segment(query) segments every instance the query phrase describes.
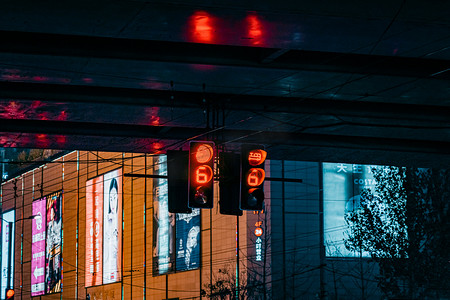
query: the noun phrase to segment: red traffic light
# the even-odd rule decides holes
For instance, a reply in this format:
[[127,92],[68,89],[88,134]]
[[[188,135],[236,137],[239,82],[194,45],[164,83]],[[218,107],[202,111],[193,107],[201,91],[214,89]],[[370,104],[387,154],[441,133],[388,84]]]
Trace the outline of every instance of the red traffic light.
[[267,152],[261,149],[253,149],[255,150],[250,150],[248,154],[248,161],[251,166],[256,166],[262,164],[265,160],[267,156]]
[[241,191],[240,208],[243,210],[248,210],[259,211],[263,209],[264,194],[263,185],[265,178],[264,162],[265,162],[267,156],[267,152],[263,150],[265,148],[261,145],[244,144],[241,148]]
[[189,159],[189,183],[188,206],[191,208],[212,208],[213,206],[214,159],[214,142],[190,142]]
[[11,299],[13,298],[15,293],[13,289],[8,289],[6,292],[6,299]]

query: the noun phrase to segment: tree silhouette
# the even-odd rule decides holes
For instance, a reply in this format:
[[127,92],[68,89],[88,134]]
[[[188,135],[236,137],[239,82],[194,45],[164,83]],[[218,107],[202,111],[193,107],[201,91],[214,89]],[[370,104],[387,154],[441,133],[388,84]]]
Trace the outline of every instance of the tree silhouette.
[[355,206],[354,211],[348,213],[345,218],[349,228],[348,236],[345,242],[346,247],[353,251],[367,251],[379,265],[380,274],[377,278],[379,286],[387,297],[394,298],[415,299],[449,297],[450,276],[449,255],[449,221],[450,175],[448,170],[441,170],[389,167],[377,167],[372,169],[376,184],[373,191],[367,189],[362,192],[359,205]]

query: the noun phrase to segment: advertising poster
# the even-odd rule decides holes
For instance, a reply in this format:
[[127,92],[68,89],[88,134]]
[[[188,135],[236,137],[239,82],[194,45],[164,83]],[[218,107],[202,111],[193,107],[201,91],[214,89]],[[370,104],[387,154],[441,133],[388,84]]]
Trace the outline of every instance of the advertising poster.
[[44,283],[45,277],[45,258],[46,250],[45,246],[46,238],[46,205],[47,201],[45,196],[43,198],[36,200],[32,203],[32,215],[35,217],[32,221],[32,249],[31,272],[31,296],[36,296],[45,294],[45,287]]
[[[154,201],[153,222],[153,275],[160,275],[173,271],[174,263],[174,240],[175,218],[175,214],[169,213],[168,208],[168,184],[166,179],[157,178],[153,180],[153,197]],[[160,156],[154,160],[154,175],[167,175],[167,165],[166,156]]]
[[103,177],[97,177],[86,182],[86,254],[85,285],[87,286],[102,285],[102,274],[103,268],[102,263],[103,255],[102,251],[103,237]]
[[200,236],[201,238],[200,229],[200,209],[193,209],[191,214],[176,214],[176,238],[177,236],[176,245],[176,270],[179,271],[189,270],[199,268],[200,264]]
[[14,288],[13,284],[14,274],[14,245],[15,223],[15,211],[11,210],[2,214],[2,248],[1,255],[2,253],[1,268],[1,285],[0,298],[5,300],[6,288]]
[[[326,256],[339,257],[359,257],[361,253],[348,251],[344,244],[344,240],[347,236],[348,230],[348,226],[344,218],[345,214],[352,211],[360,205],[360,195],[363,189],[374,189],[376,183],[372,173],[372,168],[377,167],[374,165],[364,165],[337,163],[323,163],[323,190],[324,212],[324,235],[326,251]],[[369,253],[363,252],[361,256],[368,257]]]
[[120,169],[105,174],[103,177],[103,255],[103,284],[111,283],[119,281],[121,278],[121,263],[122,259],[121,255],[122,245],[122,180],[122,170]]
[[46,293],[54,293],[61,292],[61,269],[62,247],[62,204],[63,192],[57,192],[47,196],[46,215],[47,220],[46,239],[46,248],[45,271],[45,277]]

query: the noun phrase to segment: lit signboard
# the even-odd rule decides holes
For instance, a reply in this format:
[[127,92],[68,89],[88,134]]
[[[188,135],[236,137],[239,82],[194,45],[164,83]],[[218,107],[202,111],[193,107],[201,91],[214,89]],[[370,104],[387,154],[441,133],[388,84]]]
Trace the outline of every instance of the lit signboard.
[[122,247],[122,179],[122,170],[120,169],[105,174],[103,177],[103,239],[103,284],[111,283],[119,281],[121,277]]
[[46,197],[46,219],[47,223],[46,234],[45,280],[46,293],[54,293],[61,292],[61,280],[62,274],[61,270],[62,254],[62,212],[63,192],[56,192]]
[[46,233],[46,197],[37,200],[32,203],[32,215],[35,217],[32,221],[32,249],[31,272],[31,296],[36,296],[45,294],[45,284],[44,286],[45,273]]
[[86,287],[116,282],[121,280],[122,240],[122,170],[118,169],[110,172],[98,177],[91,179],[86,182],[86,228],[85,285]]
[[[362,165],[338,163],[323,163],[323,185],[324,217],[324,236],[327,256],[353,257],[360,256],[360,252],[353,252],[346,249],[344,242],[349,230],[344,218],[346,214],[359,206],[360,202],[360,195],[363,189],[374,189],[376,183],[372,173],[372,168],[377,167],[373,165]],[[362,256],[368,257],[369,253],[363,251]]]
[[[153,180],[153,203],[154,207],[153,216],[153,274],[158,275],[164,274],[173,271],[174,257],[174,232],[175,214],[168,212],[168,181],[164,178],[158,178]],[[159,156],[155,161],[154,175],[167,175],[167,160],[166,156]]]
[[102,248],[103,244],[103,177],[97,177],[86,182],[86,251],[85,258],[86,262],[85,279],[85,286],[102,285],[103,259]]
[[8,287],[13,289],[14,269],[14,244],[15,222],[15,211],[11,210],[2,214],[2,232],[1,271],[1,285],[0,298],[4,300],[6,296],[5,294]]
[[189,270],[199,268],[200,264],[200,239],[201,235],[200,230],[200,208],[192,209],[192,213],[188,214],[176,214],[176,270],[179,271]]

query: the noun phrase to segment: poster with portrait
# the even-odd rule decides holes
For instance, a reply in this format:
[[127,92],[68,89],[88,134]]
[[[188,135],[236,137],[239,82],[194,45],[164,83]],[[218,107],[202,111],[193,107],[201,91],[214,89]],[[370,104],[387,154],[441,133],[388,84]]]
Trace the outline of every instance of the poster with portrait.
[[47,198],[43,197],[32,202],[32,214],[34,217],[32,221],[32,241],[31,278],[31,296],[36,296],[45,294],[45,284],[44,286],[45,275],[46,233],[46,210]]
[[326,251],[326,256],[337,257],[353,257],[360,256],[367,257],[370,255],[365,252],[360,253],[347,250],[344,244],[344,240],[347,236],[348,230],[348,226],[344,218],[346,214],[358,208],[360,204],[360,195],[363,189],[369,189],[373,191],[376,183],[372,173],[372,169],[378,166],[372,165],[365,165],[338,163],[323,163],[323,195],[324,207],[324,235]]
[[121,280],[122,254],[122,174],[122,170],[118,169],[105,174],[103,177],[103,284],[112,283]]
[[2,213],[1,239],[2,237],[1,263],[1,285],[0,298],[5,299],[6,290],[9,286],[9,288],[14,288],[14,247],[15,225],[15,211],[13,210]]
[[61,292],[61,270],[62,248],[62,211],[63,193],[62,191],[56,192],[47,196],[46,215],[47,226],[46,231],[46,248],[45,271],[45,279],[46,293],[54,293]]
[[[153,275],[159,275],[166,274],[173,271],[175,254],[174,247],[175,214],[169,213],[168,206],[168,180],[164,178],[153,179],[153,245]],[[154,175],[167,175],[167,163],[166,156],[160,156],[154,159]]]
[[85,286],[90,287],[88,286],[100,285],[102,284],[103,260],[103,194],[103,177],[97,177],[86,182],[86,236],[85,275]]
[[192,213],[188,214],[176,214],[176,270],[179,271],[192,270],[200,267],[200,244],[201,240],[200,223],[200,209],[192,209]]

